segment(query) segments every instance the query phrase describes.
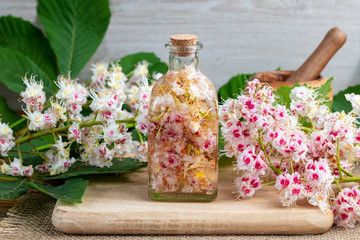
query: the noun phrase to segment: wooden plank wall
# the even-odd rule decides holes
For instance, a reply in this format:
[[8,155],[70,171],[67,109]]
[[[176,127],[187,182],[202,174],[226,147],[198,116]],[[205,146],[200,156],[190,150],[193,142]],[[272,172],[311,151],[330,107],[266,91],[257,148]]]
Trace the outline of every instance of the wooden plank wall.
[[[243,0],[181,1],[169,0],[165,1],[155,0],[111,0],[112,19],[105,38],[92,60],[92,62],[105,58],[114,60],[128,54],[140,51],[153,51],[166,61],[168,54],[163,44],[168,41],[169,35],[176,33],[192,33],[197,34],[204,47],[200,54],[200,65],[202,72],[208,76],[218,88],[232,76],[242,72],[246,73],[273,70],[278,67],[291,70],[296,69],[309,55],[316,47],[330,28],[336,26],[348,33],[348,39],[344,46],[329,63],[323,73],[327,77],[334,76],[335,80],[333,84],[335,93],[351,85],[360,84],[360,16],[360,2],[356,0],[315,0],[311,1],[299,0]],[[10,14],[22,17],[38,25],[36,17],[36,0],[0,0],[0,15],[6,15]],[[0,95],[7,96],[16,109],[17,96],[8,94],[2,85]],[[90,74],[87,66],[79,76],[84,79],[88,78]]]

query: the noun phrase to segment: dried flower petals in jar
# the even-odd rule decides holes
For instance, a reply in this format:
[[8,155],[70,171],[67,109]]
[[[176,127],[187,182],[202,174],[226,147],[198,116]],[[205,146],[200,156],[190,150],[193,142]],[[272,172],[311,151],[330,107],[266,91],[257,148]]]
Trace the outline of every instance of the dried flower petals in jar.
[[149,197],[154,200],[171,201],[211,201],[216,197],[218,177],[218,130],[217,95],[213,85],[206,76],[198,70],[198,52],[202,45],[197,41],[197,36],[189,34],[171,36],[172,42],[166,45],[170,51],[170,58],[169,71],[156,82],[151,93],[149,108],[149,118],[151,122],[148,133],[149,153],[148,171],[149,175]]

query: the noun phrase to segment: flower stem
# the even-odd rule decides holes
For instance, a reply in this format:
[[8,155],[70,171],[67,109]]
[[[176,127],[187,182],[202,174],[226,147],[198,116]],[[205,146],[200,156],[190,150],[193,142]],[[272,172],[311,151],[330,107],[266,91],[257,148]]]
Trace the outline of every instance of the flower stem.
[[259,139],[256,140],[259,142],[261,148],[264,153],[265,156],[268,161],[268,164],[267,164],[274,172],[278,174],[282,174],[281,170],[274,167],[270,160],[270,158],[266,152],[266,150],[264,146],[261,138],[260,137],[259,135]]
[[270,185],[276,183],[276,180],[273,181],[261,184],[263,185],[261,186],[265,186]]
[[18,148],[18,152],[19,158],[20,160],[22,164],[23,162],[23,161],[21,153],[20,144],[17,144]]
[[143,140],[141,134],[137,128],[136,131],[139,137],[141,143],[143,143]]
[[341,192],[342,190],[342,189],[339,183],[339,181],[334,180],[334,181],[339,189]]
[[[42,137],[42,136],[51,135],[60,132],[66,131],[70,126],[68,125],[65,126],[56,128],[46,131],[40,131],[33,134],[31,134],[16,140],[15,143],[17,144],[21,144],[25,142],[27,142],[35,138]],[[79,125],[79,128],[85,127],[89,127],[102,124],[102,121],[95,121],[91,122],[84,122]],[[117,123],[131,123],[129,124],[135,123],[135,120],[132,118],[127,118],[129,119],[116,120]]]
[[343,172],[349,176],[352,177],[353,177],[355,176],[344,169],[340,166],[342,172]]
[[165,111],[163,111],[160,115],[150,120],[150,122],[154,122],[160,120],[163,116],[165,113]]
[[311,132],[310,133],[314,131],[314,129],[302,126],[301,125],[300,129],[307,132]]
[[355,176],[353,177],[348,177],[341,179],[336,179],[333,181],[334,183],[339,182],[339,183],[344,182],[355,182],[360,181],[360,177]]
[[341,167],[340,163],[339,148],[339,140],[337,140],[337,149],[336,147],[337,151],[337,163],[340,176],[340,179],[343,179]]
[[54,145],[52,144],[46,144],[48,145],[44,145],[36,148],[37,151],[40,151],[48,149],[52,147]]
[[284,157],[282,157],[278,170],[279,169],[280,171],[284,160]]
[[11,128],[13,128],[18,125],[27,120],[24,116],[23,118],[20,119],[14,123],[9,126]]
[[292,158],[290,158],[290,165],[292,173],[294,173],[293,165],[292,162]]
[[[36,155],[40,155],[42,153],[37,152],[27,151],[21,151],[22,154]],[[8,152],[14,152],[18,153],[18,151],[16,150],[11,150]]]
[[30,141],[26,143],[33,149],[35,153],[38,153],[41,158],[47,162],[48,162],[48,159],[43,155],[45,154],[40,153],[33,145],[33,143],[32,145]]

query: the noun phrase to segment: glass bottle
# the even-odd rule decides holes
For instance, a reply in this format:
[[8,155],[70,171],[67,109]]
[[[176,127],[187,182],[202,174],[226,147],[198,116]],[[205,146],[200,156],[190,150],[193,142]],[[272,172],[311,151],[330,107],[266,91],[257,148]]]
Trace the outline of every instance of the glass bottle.
[[150,96],[149,113],[150,125],[148,133],[149,159],[148,163],[149,183],[149,199],[163,201],[211,201],[217,197],[218,173],[218,103],[216,90],[208,78],[199,71],[198,66],[199,61],[198,52],[202,47],[201,43],[197,42],[197,36],[190,34],[180,34],[171,36],[171,41],[165,45],[169,50],[169,71],[155,83]]

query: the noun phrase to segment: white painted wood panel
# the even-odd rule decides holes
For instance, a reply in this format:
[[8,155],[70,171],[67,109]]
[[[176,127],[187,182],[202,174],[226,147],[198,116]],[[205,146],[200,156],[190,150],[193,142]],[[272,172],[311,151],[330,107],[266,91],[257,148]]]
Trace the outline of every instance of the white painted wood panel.
[[[127,54],[139,51],[153,51],[166,61],[168,53],[164,46],[171,34],[178,33],[192,33],[197,34],[204,47],[200,54],[200,67],[203,73],[210,77],[217,89],[232,76],[241,72],[255,72],[272,70],[280,66],[284,69],[294,70],[303,62],[316,47],[330,28],[336,26],[345,31],[348,36],[347,42],[328,64],[322,74],[328,77],[335,76],[333,84],[335,93],[351,85],[360,84],[360,64],[360,2],[356,0],[316,0],[312,1],[296,0],[276,0],[272,1],[258,0],[243,0],[239,1],[225,0],[202,1],[198,0],[190,1],[130,0],[111,0],[112,19],[104,40],[91,61],[93,62],[105,58],[114,60]],[[0,0],[0,15],[6,15],[10,14],[22,17],[38,25],[36,17],[36,0]],[[87,66],[82,72],[80,77],[86,79],[90,74]],[[0,95],[8,96],[3,86],[0,86]],[[9,98],[11,102],[16,102],[16,95]]]

